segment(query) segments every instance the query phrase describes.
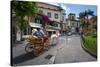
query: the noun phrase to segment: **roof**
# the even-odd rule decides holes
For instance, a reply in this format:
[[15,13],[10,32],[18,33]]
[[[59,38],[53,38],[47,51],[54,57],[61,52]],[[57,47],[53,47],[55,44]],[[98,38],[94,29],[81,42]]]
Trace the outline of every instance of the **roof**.
[[75,15],[75,13],[69,13],[69,15]]
[[36,3],[40,3],[48,5],[59,8],[59,10],[65,10],[60,6],[59,6],[47,3],[43,2],[38,2]]

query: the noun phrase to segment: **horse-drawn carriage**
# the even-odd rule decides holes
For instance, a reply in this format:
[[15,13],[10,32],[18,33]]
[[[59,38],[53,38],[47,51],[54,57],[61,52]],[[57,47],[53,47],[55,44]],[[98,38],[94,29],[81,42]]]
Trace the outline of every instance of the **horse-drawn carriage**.
[[39,38],[35,36],[31,35],[27,35],[23,36],[24,39],[27,43],[25,47],[25,51],[28,52],[33,52],[34,56],[38,56],[46,50],[48,50],[52,44],[53,44],[53,45],[57,43],[57,36],[51,36],[51,38],[47,37],[49,36],[42,37],[44,38]]
[[23,37],[27,43],[25,47],[25,51],[28,52],[34,52],[32,53],[36,56],[38,56],[42,53],[43,53],[44,50],[48,50],[50,45],[49,44],[49,38],[47,37],[45,37],[42,39],[35,36],[29,35],[25,35],[27,36],[23,36]]

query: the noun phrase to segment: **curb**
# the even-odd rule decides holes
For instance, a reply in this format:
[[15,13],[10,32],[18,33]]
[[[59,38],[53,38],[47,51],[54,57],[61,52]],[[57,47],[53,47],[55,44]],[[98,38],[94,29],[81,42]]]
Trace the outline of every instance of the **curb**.
[[84,46],[82,39],[81,40],[81,45],[84,50],[92,56],[96,58],[97,58],[97,55],[96,54],[92,52]]

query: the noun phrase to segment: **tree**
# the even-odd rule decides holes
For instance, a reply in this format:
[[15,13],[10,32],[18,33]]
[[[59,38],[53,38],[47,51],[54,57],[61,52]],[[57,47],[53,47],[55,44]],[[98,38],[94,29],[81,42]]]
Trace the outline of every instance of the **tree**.
[[80,12],[79,15],[80,22],[82,23],[82,27],[85,27],[85,12]]
[[[28,25],[29,19],[29,17],[36,14],[37,12],[37,6],[35,2],[25,1],[13,1],[11,2],[12,6],[12,10],[15,12],[17,21],[15,22],[17,22],[17,26],[20,28],[21,32],[21,37],[22,39],[22,34],[23,30],[24,30],[28,27],[29,23]],[[24,18],[27,17],[27,19]]]
[[90,21],[93,29],[97,30],[97,16],[92,16],[94,17],[91,17]]
[[89,9],[88,11],[88,15],[94,16],[94,12]]
[[89,16],[93,16],[94,14],[93,15],[94,12],[89,9],[87,10],[85,10],[85,14],[87,22],[86,21],[87,28],[89,24],[89,20],[88,22],[89,19]]
[[79,14],[79,18],[82,23],[82,25],[85,30],[88,29],[89,21],[89,16],[94,16],[93,12],[94,14],[94,12],[89,9],[87,10],[83,11],[85,12],[80,12]]
[[[89,17],[90,16],[94,16],[93,12],[94,14],[94,12],[89,9],[87,10],[83,11],[85,12],[80,12],[79,15],[80,21],[81,19],[83,23],[84,21],[84,24],[88,23]],[[82,19],[83,17],[83,21]],[[86,21],[87,19],[87,23]]]

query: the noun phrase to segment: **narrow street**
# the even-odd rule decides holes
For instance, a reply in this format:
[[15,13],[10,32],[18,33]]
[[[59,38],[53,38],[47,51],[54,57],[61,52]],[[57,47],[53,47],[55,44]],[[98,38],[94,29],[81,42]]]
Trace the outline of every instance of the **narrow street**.
[[[13,6],[11,9],[11,50],[11,66],[18,66],[35,65],[54,64],[67,63],[84,62],[97,61],[97,22],[98,15],[97,14],[97,6],[95,5],[82,5],[74,4],[60,3],[56,3],[38,2],[33,1],[31,2],[15,1],[11,1],[11,6]],[[80,34],[81,35],[83,36],[84,44],[83,46],[82,44],[82,42]],[[28,45],[26,44],[28,43],[22,40],[26,40],[30,42]],[[50,48],[48,48],[47,42],[50,43]],[[96,56],[96,57],[94,57],[88,53],[89,52],[92,54]],[[87,52],[84,49],[86,48],[87,48],[87,51]],[[35,44],[31,46],[30,45],[30,44]],[[35,38],[39,38],[40,39],[35,39]],[[84,48],[83,50],[83,47],[82,46],[86,47]],[[41,44],[44,43],[45,41],[45,44]],[[32,49],[32,50],[30,49],[31,47]],[[67,9],[68,8],[70,9]],[[57,38],[54,38],[55,37]],[[49,39],[51,40],[48,40]],[[27,45],[27,48],[26,46]],[[49,50],[46,50],[47,49]]]
[[[86,62],[86,61],[96,61],[96,58],[93,57],[89,54],[83,50],[83,48],[81,47],[81,40],[80,40],[80,36],[78,35],[67,36],[59,39],[64,39],[61,41],[63,43],[63,46],[62,49],[60,49],[57,53],[57,55],[56,55],[55,62],[54,62],[56,64],[56,63],[72,63],[72,62]],[[65,40],[63,41],[63,40]],[[66,41],[65,41],[66,40]],[[63,43],[64,42],[64,43]],[[65,43],[66,42],[66,43]]]
[[81,44],[80,36],[78,35],[73,35],[71,36],[63,36],[59,37],[58,42],[58,44],[54,46],[50,46],[52,47],[47,51],[46,51],[41,55],[37,57],[35,57],[31,54],[33,53],[26,53],[24,47],[25,49],[25,43],[21,44],[17,44],[17,46],[13,47],[13,64],[18,66],[19,65],[35,65],[48,64],[52,64],[65,63],[80,62],[92,61],[96,61],[96,58],[93,57],[82,49]]

